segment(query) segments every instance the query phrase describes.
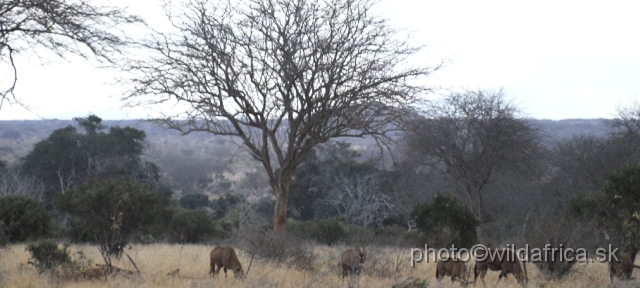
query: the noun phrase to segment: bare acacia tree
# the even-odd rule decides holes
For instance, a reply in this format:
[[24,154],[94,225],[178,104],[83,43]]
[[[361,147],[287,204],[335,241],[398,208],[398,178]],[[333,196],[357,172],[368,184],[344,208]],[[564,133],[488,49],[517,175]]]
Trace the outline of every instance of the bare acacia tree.
[[477,218],[481,223],[483,217],[485,188],[497,171],[507,172],[534,168],[540,149],[538,131],[527,121],[517,117],[518,111],[516,107],[507,101],[501,90],[496,92],[478,91],[468,91],[461,93],[452,93],[441,100],[430,103],[425,111],[425,117],[418,117],[408,124],[407,141],[407,156],[441,173],[446,173],[462,186]]
[[19,169],[12,169],[0,174],[0,196],[13,195],[20,195],[30,197],[40,202],[44,202],[46,200],[44,196],[46,188],[45,184],[40,180],[35,177],[28,175],[23,175]]
[[555,166],[561,169],[557,172],[565,173],[570,181],[565,181],[574,186],[579,192],[589,191],[593,191],[601,189],[605,182],[607,173],[617,169],[627,164],[636,163],[640,158],[640,152],[637,144],[632,142],[631,134],[623,135],[614,133],[606,137],[600,137],[589,135],[577,135],[573,137],[559,142],[555,144],[552,151]]
[[622,107],[618,109],[618,116],[615,120],[615,124],[614,125],[617,129],[617,136],[622,137],[630,137],[634,141],[640,141],[640,103],[634,103],[629,107]]
[[274,228],[277,233],[286,230],[288,193],[294,170],[314,146],[335,137],[360,137],[372,135],[384,140],[387,133],[395,128],[390,124],[403,114],[398,112],[428,90],[411,82],[441,67],[413,68],[406,64],[406,58],[418,52],[420,47],[411,47],[385,20],[373,15],[371,0],[288,1],[280,0],[247,0],[236,3],[193,0],[176,7],[166,6],[167,14],[175,27],[176,33],[157,33],[140,45],[151,57],[135,62],[128,62],[124,68],[132,73],[133,89],[126,99],[130,105],[162,108],[161,104],[176,104],[183,111],[159,113],[163,123],[186,134],[195,131],[238,137],[265,169],[276,198]]
[[12,79],[3,79],[2,86],[7,80],[9,87],[0,87],[0,107],[5,100],[19,103],[14,93],[18,75],[14,56],[20,53],[38,53],[37,49],[44,48],[63,58],[68,52],[88,59],[93,58],[103,61],[111,61],[114,54],[119,53],[127,41],[125,35],[117,29],[125,24],[143,23],[139,17],[127,14],[125,10],[117,8],[87,4],[88,1],[60,0],[1,0],[0,5],[0,64],[8,64]]
[[340,175],[335,179],[335,187],[332,192],[330,197],[330,201],[347,220],[350,223],[359,225],[366,228],[370,228],[375,224],[381,223],[385,218],[389,217],[390,213],[394,206],[388,196],[379,191],[380,184],[373,174],[351,177]]

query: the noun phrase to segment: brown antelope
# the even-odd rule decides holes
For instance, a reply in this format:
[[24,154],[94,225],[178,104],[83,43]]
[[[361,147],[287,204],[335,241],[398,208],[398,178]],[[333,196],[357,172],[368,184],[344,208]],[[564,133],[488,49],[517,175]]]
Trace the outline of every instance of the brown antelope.
[[215,271],[215,275],[219,274],[220,269],[223,267],[226,279],[227,275],[227,270],[233,270],[235,278],[242,278],[244,275],[244,271],[233,248],[228,246],[218,246],[213,249],[210,253],[210,269],[209,273],[213,275]]
[[342,268],[342,272],[343,278],[347,276],[350,272],[353,275],[359,275],[363,268],[366,255],[365,249],[361,246],[357,251],[351,248],[346,250],[342,253],[341,258],[340,264]]
[[442,259],[437,262],[436,271],[436,277],[439,283],[445,276],[451,276],[452,284],[457,278],[461,283],[466,284],[466,280],[465,278],[467,274],[465,262],[461,261],[463,260],[455,259],[448,258],[444,260]]
[[[477,251],[476,258],[476,262],[474,268],[474,284],[479,275],[485,287],[484,278],[488,270],[496,271],[500,271],[500,274],[496,283],[499,282],[502,277],[506,278],[509,273],[511,273],[515,276],[518,283],[525,283],[527,279],[526,267],[524,262],[522,268],[520,265],[520,261],[514,250],[506,249],[497,249],[492,251],[483,250]],[[484,254],[488,252],[488,255]]]
[[636,256],[638,249],[634,249],[628,253],[622,253],[619,257],[617,262],[610,258],[609,265],[609,276],[612,284],[614,277],[623,280],[627,280],[631,279],[633,268],[640,268],[640,266],[634,264]]

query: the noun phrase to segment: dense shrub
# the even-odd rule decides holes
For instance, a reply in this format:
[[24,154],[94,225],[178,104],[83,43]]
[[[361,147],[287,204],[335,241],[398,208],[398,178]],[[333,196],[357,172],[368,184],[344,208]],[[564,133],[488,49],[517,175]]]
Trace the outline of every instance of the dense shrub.
[[227,194],[217,199],[212,201],[211,202],[211,206],[214,211],[214,219],[220,219],[224,217],[237,206],[241,204],[246,202],[242,196]]
[[409,246],[414,247],[420,247],[425,245],[425,241],[423,233],[419,230],[415,229],[413,230],[404,232],[402,235],[402,239],[403,243],[408,243]]
[[619,169],[608,174],[607,179],[603,188],[604,193],[614,212],[607,221],[609,225],[614,227],[621,237],[621,243],[625,250],[634,250],[640,248],[640,162],[639,164],[627,165]]
[[640,164],[625,166],[609,173],[602,191],[587,193],[571,199],[566,206],[568,215],[581,221],[594,222],[590,225],[595,233],[607,235],[607,242],[620,246],[623,251],[631,251],[640,248],[640,196]]
[[0,247],[1,247],[5,246],[8,242],[8,237],[5,232],[4,225],[5,227],[4,222],[0,221]]
[[329,218],[335,217],[339,217],[340,213],[340,212],[335,205],[333,205],[330,201],[326,200],[316,200],[312,205],[313,212],[315,216],[314,220],[328,219]]
[[317,222],[312,233],[312,238],[321,243],[332,245],[338,242],[346,241],[347,237],[347,232],[338,218],[333,217]]
[[361,226],[355,225],[346,224],[342,226],[346,234],[344,241],[346,244],[355,245],[363,245],[372,242],[374,239],[374,234],[373,230],[367,229]]
[[165,226],[169,220],[168,203],[166,199],[161,197],[144,187],[132,182],[125,182],[114,180],[92,182],[81,189],[71,190],[60,196],[59,203],[61,211],[71,214],[71,223],[76,227],[86,227],[92,240],[98,243],[98,248],[106,263],[111,264],[111,256],[118,258],[122,255],[124,249],[134,233],[147,230],[158,230],[157,226]]
[[313,239],[312,235],[315,228],[316,223],[311,221],[301,221],[289,218],[287,221],[287,233],[295,237],[302,239]]
[[[526,244],[532,247],[544,247],[548,245],[551,249],[543,250],[541,259],[533,259],[535,264],[542,273],[549,277],[559,279],[568,275],[577,270],[573,267],[580,262],[579,255],[576,251],[563,251],[561,247],[575,247],[586,250],[589,256],[595,254],[597,248],[604,247],[603,243],[611,243],[611,238],[607,239],[603,233],[595,233],[594,227],[598,225],[593,222],[587,222],[583,219],[575,219],[557,211],[559,213],[541,216],[537,216],[530,221],[524,234],[526,240]],[[520,245],[524,246],[524,242]]]
[[170,225],[170,241],[176,243],[200,243],[209,239],[216,235],[216,227],[210,218],[202,211],[180,211],[174,215]]
[[0,220],[3,224],[5,237],[10,242],[19,242],[24,241],[30,238],[36,238],[47,234],[50,228],[50,217],[41,204],[35,200],[25,196],[17,195],[2,196],[0,199]]
[[221,218],[223,219],[214,220],[213,223],[215,228],[216,226],[216,235],[217,237],[226,238],[231,236],[234,230],[237,226],[232,220],[225,218]]
[[385,226],[374,230],[375,240],[374,238],[375,244],[382,246],[395,246],[410,247],[414,246],[415,242],[411,241],[407,241],[404,236],[407,231],[407,229],[403,227],[395,225],[391,225],[389,226]]
[[477,239],[476,228],[479,223],[474,215],[468,208],[461,204],[455,199],[447,196],[437,195],[432,201],[416,205],[410,215],[416,223],[417,227],[423,234],[426,244],[436,247],[451,247],[451,245],[462,248],[468,248],[477,243]]
[[569,216],[573,218],[587,218],[606,219],[609,211],[613,208],[606,195],[600,191],[595,192],[588,192],[570,199],[567,203],[566,208]]
[[181,206],[186,209],[195,210],[205,207],[209,206],[209,201],[207,196],[203,194],[195,193],[197,194],[190,194],[182,196],[178,201],[180,205]]
[[309,270],[313,269],[313,263],[314,259],[312,249],[304,244],[300,239],[288,233],[280,233],[276,234],[266,225],[261,227],[254,227],[246,229],[238,233],[243,250],[250,255],[270,262],[282,264],[299,269]]
[[26,249],[31,254],[31,258],[27,263],[34,266],[40,274],[41,273],[53,271],[57,267],[63,265],[69,265],[73,263],[66,246],[60,249],[57,242],[50,240],[44,240],[37,243],[29,244]]
[[275,204],[276,202],[275,200],[268,197],[262,197],[258,202],[253,205],[253,209],[255,210],[256,216],[257,216],[263,219],[270,220],[272,221],[274,217]]
[[74,220],[73,218],[68,221],[69,226],[66,230],[66,236],[71,243],[97,243],[91,233],[90,227],[84,226],[83,227],[82,222]]

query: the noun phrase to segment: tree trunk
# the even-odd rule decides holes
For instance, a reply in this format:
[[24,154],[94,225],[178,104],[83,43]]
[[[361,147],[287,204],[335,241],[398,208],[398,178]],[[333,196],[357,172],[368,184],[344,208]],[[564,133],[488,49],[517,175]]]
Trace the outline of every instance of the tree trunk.
[[285,188],[280,186],[278,190],[274,189],[276,192],[276,201],[274,215],[274,233],[281,233],[286,231],[287,223],[287,209],[288,187]]
[[477,239],[482,242],[484,242],[484,237],[482,229],[483,221],[483,214],[484,204],[483,193],[483,189],[478,188],[477,190],[478,194],[479,207],[478,216],[478,226],[476,231],[477,235]]
[[483,191],[482,189],[478,189],[479,208],[478,209],[478,220],[482,225],[483,221],[483,212],[484,206]]
[[470,206],[472,210],[472,211],[476,217],[480,222],[481,216],[481,204],[479,204],[480,200],[480,199],[476,200],[475,198],[476,194],[473,190],[471,186],[471,184],[465,184],[464,187],[466,192],[469,197],[470,201]]
[[287,213],[288,195],[291,181],[293,176],[293,172],[283,172],[280,176],[281,178],[279,182],[280,185],[276,187],[272,187],[276,195],[276,201],[274,215],[274,233],[282,233],[286,231],[287,225]]

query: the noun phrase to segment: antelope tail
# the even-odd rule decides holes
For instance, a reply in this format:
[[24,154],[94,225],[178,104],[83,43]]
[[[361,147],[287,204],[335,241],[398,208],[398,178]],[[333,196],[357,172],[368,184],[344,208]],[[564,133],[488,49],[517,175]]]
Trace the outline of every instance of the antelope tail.
[[255,255],[253,254],[252,253],[250,260],[247,271],[245,275],[245,277],[247,277],[249,273],[251,266],[253,260]]
[[525,275],[525,283],[528,283],[528,275],[526,267],[526,261],[524,261],[522,262],[523,266]]
[[609,262],[609,275],[611,283],[613,283],[613,279],[615,274],[615,271],[614,266],[612,262]]
[[479,273],[478,274],[477,261],[474,266],[474,282],[477,278]]

